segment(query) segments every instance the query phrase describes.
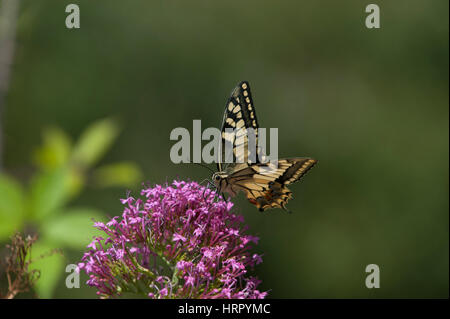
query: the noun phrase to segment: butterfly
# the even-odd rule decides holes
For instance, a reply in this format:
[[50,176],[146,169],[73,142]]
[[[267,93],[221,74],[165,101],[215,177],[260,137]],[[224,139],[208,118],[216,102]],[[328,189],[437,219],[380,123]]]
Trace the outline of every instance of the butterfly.
[[[287,186],[299,180],[317,163],[316,159],[304,157],[278,159],[277,165],[272,162],[266,162],[262,149],[258,146],[258,132],[259,128],[249,84],[247,81],[242,81],[233,91],[227,102],[222,123],[221,134],[221,144],[219,148],[220,157],[217,162],[217,171],[211,177],[220,194],[227,193],[231,196],[235,196],[239,191],[243,191],[249,201],[261,211],[271,208],[281,208],[287,211],[286,204],[292,197],[292,193]],[[234,162],[228,164],[222,161],[227,157],[226,148],[231,145]]]

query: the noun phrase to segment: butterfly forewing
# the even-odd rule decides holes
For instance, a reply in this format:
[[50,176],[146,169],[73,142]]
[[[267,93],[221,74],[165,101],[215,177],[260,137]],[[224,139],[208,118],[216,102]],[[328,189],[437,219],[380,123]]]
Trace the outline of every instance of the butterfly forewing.
[[[220,150],[221,158],[218,162],[218,171],[224,171],[224,162],[243,163],[251,164],[254,163],[259,163],[263,155],[258,147],[258,124],[256,114],[254,108],[249,83],[244,81],[239,84],[233,91],[227,103],[222,124],[221,135],[221,141]],[[227,154],[227,150],[233,151]]]

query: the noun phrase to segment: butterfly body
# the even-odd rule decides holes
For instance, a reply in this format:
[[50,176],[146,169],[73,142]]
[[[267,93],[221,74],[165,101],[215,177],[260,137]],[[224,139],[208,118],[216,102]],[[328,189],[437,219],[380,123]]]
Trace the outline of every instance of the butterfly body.
[[[287,186],[299,180],[318,162],[313,158],[296,158],[280,159],[275,162],[264,162],[264,155],[259,147],[248,147],[252,144],[257,145],[259,128],[248,82],[243,81],[237,86],[232,93],[227,103],[222,125],[221,159],[218,160],[217,166],[218,172],[213,174],[212,179],[220,193],[226,192],[231,196],[235,196],[238,192],[243,191],[249,201],[261,211],[271,208],[282,208],[286,210],[286,202],[292,198],[292,193]],[[238,163],[227,165],[221,161],[225,158],[225,143],[233,145],[233,157]],[[226,131],[234,130],[234,135]]]

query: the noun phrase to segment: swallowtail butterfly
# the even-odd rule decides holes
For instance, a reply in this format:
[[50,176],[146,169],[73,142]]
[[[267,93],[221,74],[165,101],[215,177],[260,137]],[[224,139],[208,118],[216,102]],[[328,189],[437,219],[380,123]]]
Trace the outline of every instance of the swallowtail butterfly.
[[[234,197],[240,191],[244,192],[248,200],[261,211],[271,208],[281,208],[285,210],[287,201],[292,198],[292,193],[287,186],[299,180],[318,162],[314,159],[303,157],[282,159],[278,159],[278,165],[268,162],[264,163],[264,155],[259,147],[249,147],[250,144],[257,145],[259,128],[250,89],[249,82],[243,81],[235,88],[227,102],[221,129],[221,144],[219,148],[220,157],[217,162],[217,172],[211,177],[220,194],[225,192]],[[234,163],[228,164],[222,162],[226,156],[227,144],[232,146]],[[234,130],[234,134],[229,134],[230,130]],[[251,154],[253,148],[257,154]]]

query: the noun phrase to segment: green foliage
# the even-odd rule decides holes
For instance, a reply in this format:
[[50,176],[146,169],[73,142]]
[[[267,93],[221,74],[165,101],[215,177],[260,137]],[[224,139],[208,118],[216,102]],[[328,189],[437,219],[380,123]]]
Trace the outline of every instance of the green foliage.
[[134,184],[139,178],[142,174],[140,168],[135,164],[131,162],[122,162],[120,163],[112,164],[99,167],[96,171],[95,178],[96,184],[97,184],[103,187],[110,186],[122,186],[120,185],[130,186]]
[[25,224],[33,224],[39,235],[39,239],[33,246],[33,260],[32,267],[40,270],[41,276],[35,287],[39,296],[43,298],[50,298],[58,282],[61,278],[66,263],[62,254],[49,254],[43,258],[37,258],[42,255],[62,248],[79,250],[85,247],[97,232],[92,226],[92,220],[102,220],[103,213],[93,208],[78,208],[68,207],[69,202],[78,196],[89,181],[88,176],[94,176],[93,183],[101,187],[112,186],[124,186],[129,187],[141,179],[141,172],[137,165],[130,162],[112,163],[96,169],[93,167],[111,147],[117,136],[119,131],[116,123],[109,119],[104,119],[94,123],[85,130],[78,141],[72,146],[70,139],[62,130],[55,128],[44,130],[43,135],[43,144],[33,152],[33,161],[38,169],[30,180],[28,189],[24,190],[17,180],[0,173],[0,242],[12,235],[16,231],[23,231]]
[[24,208],[24,194],[20,185],[12,178],[0,174],[0,241],[2,241],[9,237],[15,230],[21,228],[23,222]]
[[62,276],[62,272],[66,263],[63,255],[57,251],[60,247],[59,242],[40,240],[33,244],[31,257],[32,261],[30,265],[30,269],[38,269],[40,272],[40,276],[35,285],[35,289],[40,298],[51,298],[54,289]]
[[102,234],[92,227],[93,223],[93,220],[102,220],[102,213],[97,210],[89,208],[71,208],[64,211],[47,223],[43,225],[42,232],[46,235],[46,239],[52,242],[59,242],[62,246],[78,249],[85,248],[86,244],[91,240],[93,236]]
[[35,164],[44,169],[52,169],[56,167],[59,167],[66,163],[69,157],[71,148],[71,142],[68,136],[61,129],[55,128],[49,128],[43,131],[43,145],[35,151],[33,157]]
[[104,119],[93,124],[86,129],[81,136],[78,142],[73,149],[73,161],[85,167],[89,167],[96,163],[110,147],[116,138],[119,132],[118,128],[114,121],[110,119]]
[[30,185],[30,200],[29,211],[32,219],[40,220],[44,220],[61,207],[66,201],[68,192],[67,173],[67,168],[57,168],[57,169],[44,172],[38,172],[34,177]]

